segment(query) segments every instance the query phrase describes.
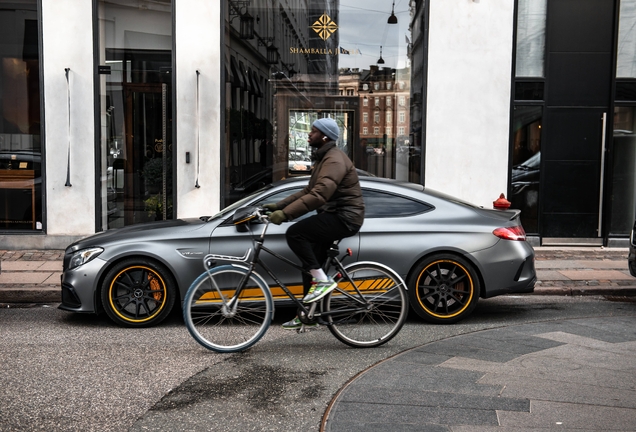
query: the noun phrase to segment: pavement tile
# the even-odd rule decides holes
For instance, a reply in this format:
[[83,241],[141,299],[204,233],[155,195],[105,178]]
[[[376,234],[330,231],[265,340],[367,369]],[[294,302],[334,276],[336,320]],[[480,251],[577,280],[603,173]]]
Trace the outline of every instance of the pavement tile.
[[41,270],[54,271],[61,272],[63,269],[63,263],[60,259],[60,261],[44,261],[43,263],[39,269]]
[[547,400],[557,402],[591,405],[624,407],[634,409],[636,391],[576,383],[556,382],[550,378],[518,376],[516,372],[512,374],[491,374],[484,376],[483,381],[497,383],[505,381],[505,388],[501,395],[508,398],[527,398],[531,400]]
[[[404,390],[422,391],[421,390],[451,393],[456,392],[469,395],[479,395],[489,397],[498,395],[501,389],[497,386],[476,384],[483,374],[469,371],[456,372],[452,370],[430,366],[403,363],[397,364],[393,361],[381,363],[374,367],[374,374],[364,374],[356,380],[356,385],[392,388],[398,387]],[[381,382],[377,381],[376,374],[383,374]]]
[[557,324],[547,322],[543,323],[526,324],[515,327],[515,330],[521,333],[527,334],[531,334],[535,336],[540,336],[557,331],[596,339],[607,342],[626,342],[630,340],[623,335],[592,328],[588,326],[582,325],[577,322],[571,321],[562,321]]
[[561,343],[549,340],[541,337],[524,334],[509,328],[502,328],[481,332],[474,335],[478,337],[499,342],[504,342],[511,341],[518,344],[538,348],[534,351],[555,347],[563,344]]
[[429,432],[449,432],[449,430],[446,426],[429,424],[405,424],[383,423],[378,419],[378,423],[357,423],[341,421],[334,425],[332,424],[327,424],[324,430],[330,432],[384,432],[388,431],[397,432],[420,432],[424,431]]
[[[373,425],[376,421],[386,425],[419,424],[435,424],[458,425],[464,424],[487,425],[495,426],[499,424],[495,410],[479,410],[455,408],[433,407],[424,407],[408,405],[390,405],[341,402],[333,420],[334,424],[343,421]],[[394,430],[392,426],[389,430]]]
[[559,270],[558,272],[567,278],[571,280],[634,280],[633,276],[627,275],[621,271],[613,270]]
[[388,389],[376,386],[357,386],[340,399],[345,402],[353,402],[387,404],[398,404],[434,407],[481,409],[525,411],[530,410],[530,400],[525,398],[511,398],[496,396],[470,395],[423,390]]
[[50,274],[50,276],[42,283],[45,284],[60,285],[61,283],[61,278],[62,272],[57,272]]
[[546,333],[541,335],[542,337],[567,344],[569,346],[574,346],[592,349],[599,351],[622,353],[629,352],[634,350],[634,340],[623,342],[625,337],[621,335],[613,338],[616,341],[612,342],[603,341],[597,339],[569,333],[565,332],[554,332],[552,333]]
[[48,277],[52,274],[48,272],[2,272],[0,275],[0,284],[42,284]]
[[535,263],[535,268],[540,269],[607,269],[628,270],[627,259],[623,259],[621,260],[559,260],[537,261]]
[[551,401],[531,401],[531,413],[507,412],[499,412],[499,419],[502,426],[521,427],[529,427],[539,429],[554,429],[558,428],[570,430],[579,429],[589,429],[599,431],[607,431],[611,430],[628,431],[633,430],[636,423],[636,410],[630,409],[601,406],[562,403]]
[[1,265],[1,269],[3,272],[14,271],[33,271],[40,270],[45,263],[44,261],[2,261]]
[[539,281],[556,280],[571,280],[566,276],[561,273],[561,272],[554,270],[536,270],[537,278]]
[[511,360],[519,356],[519,354],[481,348],[467,345],[465,340],[452,338],[430,344],[418,349],[417,351],[445,355],[454,355],[468,358],[488,361],[499,362],[503,363]]

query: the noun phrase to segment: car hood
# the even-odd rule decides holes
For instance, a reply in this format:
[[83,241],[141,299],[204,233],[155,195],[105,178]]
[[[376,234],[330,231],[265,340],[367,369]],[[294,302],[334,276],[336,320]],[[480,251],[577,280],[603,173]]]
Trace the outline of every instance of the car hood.
[[137,242],[159,238],[181,237],[184,233],[200,229],[213,222],[207,222],[207,217],[198,219],[194,218],[154,222],[137,224],[122,228],[114,229],[102,232],[86,237],[71,244],[67,249],[74,251],[95,246],[103,246],[114,243]]

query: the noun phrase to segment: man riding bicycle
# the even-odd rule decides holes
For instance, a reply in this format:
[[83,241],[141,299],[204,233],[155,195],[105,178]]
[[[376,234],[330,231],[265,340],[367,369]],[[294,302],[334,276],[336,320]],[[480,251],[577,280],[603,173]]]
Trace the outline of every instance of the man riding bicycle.
[[[310,303],[320,300],[338,285],[324,273],[322,265],[326,260],[328,249],[334,241],[355,235],[363,224],[365,207],[356,169],[347,155],[335,145],[339,135],[338,124],[332,118],[323,118],[315,121],[309,134],[308,142],[315,150],[314,154],[315,162],[308,185],[302,190],[275,204],[267,204],[263,207],[273,211],[269,217],[271,222],[278,225],[285,221],[291,221],[313,210],[317,210],[317,214],[297,222],[286,231],[287,244],[300,260],[303,268],[309,272],[311,276],[303,273],[304,303]],[[284,329],[298,329],[303,325],[297,317],[283,324]]]

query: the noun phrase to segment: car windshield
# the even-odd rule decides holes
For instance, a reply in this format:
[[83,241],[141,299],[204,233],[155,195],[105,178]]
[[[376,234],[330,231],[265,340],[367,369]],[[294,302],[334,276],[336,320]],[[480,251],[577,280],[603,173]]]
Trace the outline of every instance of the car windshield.
[[237,201],[222,210],[218,213],[211,217],[207,219],[208,222],[225,216],[238,208],[244,206],[248,202],[252,200],[255,196],[260,194],[264,191],[271,188],[273,184],[270,184]]

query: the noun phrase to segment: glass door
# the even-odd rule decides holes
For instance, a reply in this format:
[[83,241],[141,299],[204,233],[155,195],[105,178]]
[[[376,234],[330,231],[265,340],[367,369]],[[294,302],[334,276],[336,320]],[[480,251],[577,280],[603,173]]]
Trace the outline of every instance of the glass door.
[[42,158],[40,96],[40,75],[38,21],[37,2],[33,0],[3,4],[0,10],[0,28],[2,32],[0,39],[0,231],[38,231],[43,229],[42,188]]
[[172,137],[172,8],[170,0],[157,1],[152,9],[140,9],[135,1],[109,1],[103,0],[99,2],[101,136],[100,143],[101,165],[101,212],[100,225],[102,230],[121,227],[143,222],[169,219],[173,218]]

